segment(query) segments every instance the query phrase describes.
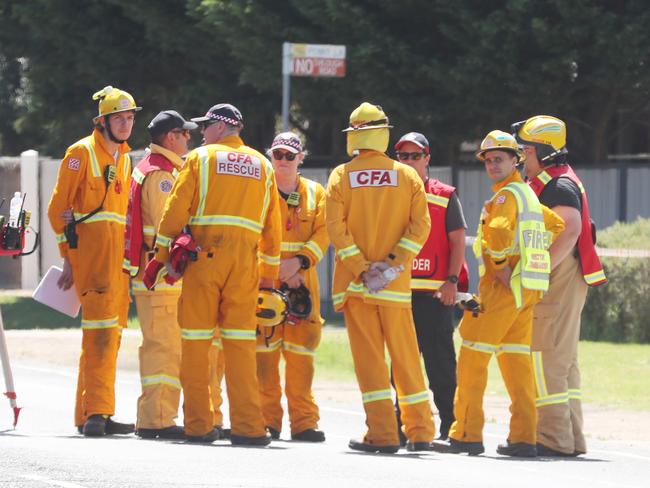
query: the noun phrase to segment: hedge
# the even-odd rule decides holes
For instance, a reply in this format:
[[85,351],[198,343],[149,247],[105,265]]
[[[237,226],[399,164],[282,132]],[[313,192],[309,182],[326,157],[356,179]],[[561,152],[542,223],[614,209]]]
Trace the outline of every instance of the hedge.
[[[609,283],[590,289],[582,316],[581,338],[588,340],[618,342],[650,343],[650,258],[617,258],[608,257],[601,258]],[[606,248],[650,249],[650,219],[639,219],[631,223],[618,223],[598,233],[598,246]]]

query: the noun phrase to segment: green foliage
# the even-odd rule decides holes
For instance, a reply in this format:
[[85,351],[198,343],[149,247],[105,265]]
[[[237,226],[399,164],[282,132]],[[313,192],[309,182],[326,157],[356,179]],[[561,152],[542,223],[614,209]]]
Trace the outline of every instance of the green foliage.
[[[590,340],[624,342],[650,343],[650,263],[649,259],[629,258],[602,258],[605,272],[609,282],[605,285],[590,289],[582,317],[582,338]],[[598,237],[598,245],[607,248],[650,249],[650,219],[639,219],[632,223],[617,223],[601,232]]]
[[650,12],[645,1],[607,2],[600,0],[496,0],[488,3],[475,0],[284,0],[157,0],[70,0],[66,2],[3,0],[0,11],[0,153],[14,153],[34,146],[50,155],[59,155],[70,143],[86,134],[96,106],[89,95],[108,83],[130,91],[145,109],[137,123],[131,145],[140,147],[147,141],[146,122],[161,109],[173,107],[187,115],[201,114],[214,103],[230,100],[241,108],[246,121],[245,140],[262,149],[271,141],[281,104],[281,42],[346,44],[348,51],[346,79],[292,78],[292,124],[305,132],[313,162],[332,164],[345,157],[345,140],[341,132],[351,111],[364,99],[383,105],[395,126],[394,137],[413,128],[429,135],[434,149],[434,164],[450,164],[456,161],[459,142],[479,138],[494,128],[507,129],[511,123],[537,113],[547,113],[567,119],[572,160],[581,163],[604,161],[608,146],[621,128],[648,110],[650,72],[647,68],[650,52]]

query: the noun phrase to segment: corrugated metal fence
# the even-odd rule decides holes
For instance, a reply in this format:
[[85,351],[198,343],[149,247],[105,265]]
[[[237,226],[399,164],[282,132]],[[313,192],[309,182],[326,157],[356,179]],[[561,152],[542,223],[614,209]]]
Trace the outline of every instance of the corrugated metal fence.
[[[33,210],[32,225],[41,231],[42,241],[40,251],[32,256],[18,260],[3,258],[0,262],[0,288],[33,288],[47,268],[60,261],[54,235],[47,221],[46,210],[56,179],[59,161],[48,158],[34,159],[34,152],[27,152],[20,158],[0,158],[0,198],[6,198],[7,202],[0,212],[6,216],[8,212],[8,201],[17,189],[28,193],[26,208]],[[650,163],[642,164],[576,168],[589,193],[591,216],[601,230],[617,221],[632,221],[639,217],[650,217]],[[490,183],[481,167],[456,168],[444,167],[430,168],[430,176],[456,185],[468,225],[468,235],[474,235],[482,205],[492,194]],[[318,267],[323,295],[323,309],[325,313],[331,312],[331,282],[334,259],[331,249]],[[307,168],[302,171],[305,176],[326,186],[330,168],[315,169]],[[468,248],[466,254],[471,272],[472,284],[476,283],[475,262]]]

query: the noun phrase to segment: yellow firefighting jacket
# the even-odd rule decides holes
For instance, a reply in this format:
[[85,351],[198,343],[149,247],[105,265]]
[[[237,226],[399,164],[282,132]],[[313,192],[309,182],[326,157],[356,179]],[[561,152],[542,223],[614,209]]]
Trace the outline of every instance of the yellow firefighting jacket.
[[[326,210],[326,220],[329,236],[337,252],[333,286],[333,300],[336,310],[341,309],[347,297],[353,296],[361,298],[367,303],[400,307],[410,307],[411,294],[410,285],[410,269],[412,259],[417,255],[428,236],[430,229],[430,219],[422,180],[414,169],[391,159],[384,154],[376,151],[364,151],[346,164],[338,166],[330,175],[327,191]],[[360,279],[361,272],[367,271],[370,263],[384,260],[392,266],[404,265],[405,270],[387,288],[371,295]]]
[[282,236],[278,193],[271,164],[261,153],[245,145],[239,136],[227,136],[215,144],[203,146],[190,152],[187,158],[185,168],[181,171],[167,200],[156,238],[157,260],[164,262],[168,260],[170,244],[187,223],[197,244],[205,250],[215,246],[224,237],[237,236],[247,241],[255,248],[259,245],[260,267],[260,277],[272,279],[277,278],[280,260],[280,248]]
[[[76,220],[94,210],[101,204],[106,192],[105,170],[108,165],[116,166],[115,179],[110,185],[101,211],[77,226],[78,235],[83,236],[85,242],[92,242],[94,235],[98,240],[108,233],[115,234],[116,242],[123,242],[125,219],[128,203],[131,169],[131,161],[128,152],[131,148],[125,143],[121,144],[116,155],[110,154],[107,149],[102,135],[96,128],[92,134],[75,143],[67,149],[59,169],[57,181],[48,206],[48,216],[56,237],[62,257],[66,257],[69,249],[64,233],[65,224],[61,216],[64,211],[72,207]],[[119,254],[123,253],[123,248],[114,250]]]
[[[162,216],[166,200],[170,196],[174,181],[185,162],[177,154],[161,146],[152,143],[149,148],[153,154],[160,154],[172,163],[175,169],[173,173],[162,170],[154,171],[148,174],[142,184],[140,209],[143,229],[143,241],[147,249],[153,249],[156,232]],[[133,294],[146,293],[153,293],[146,289],[143,279],[147,261],[147,251],[142,249],[141,264],[138,274],[131,282]],[[180,293],[182,285],[180,280],[170,286],[164,282],[157,284],[154,292],[158,294],[170,292]]]
[[[520,259],[518,245],[515,241],[515,231],[517,223],[518,209],[515,197],[508,191],[501,191],[509,182],[523,182],[518,171],[514,171],[509,177],[498,183],[494,184],[492,188],[495,193],[495,197],[485,204],[483,216],[481,222],[483,239],[482,244],[486,276],[492,279],[495,270],[510,266],[513,270]],[[546,230],[551,233],[551,243],[564,229],[564,222],[561,217],[547,207],[542,205],[542,209]]]
[[313,323],[323,323],[320,313],[320,292],[318,276],[316,266],[323,257],[329,245],[329,240],[325,223],[325,190],[319,183],[299,176],[298,185],[296,191],[300,196],[298,206],[289,206],[285,200],[280,197],[279,202],[281,213],[281,220],[284,226],[281,248],[281,259],[287,259],[299,254],[306,256],[310,262],[310,268],[299,271],[305,277],[305,285],[309,290],[312,303],[312,312],[308,320]]

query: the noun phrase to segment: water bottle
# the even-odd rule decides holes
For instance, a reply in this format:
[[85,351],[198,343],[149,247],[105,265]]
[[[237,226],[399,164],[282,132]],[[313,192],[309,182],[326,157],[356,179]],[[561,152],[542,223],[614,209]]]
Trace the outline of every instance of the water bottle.
[[19,226],[19,221],[20,213],[22,205],[22,198],[20,192],[15,192],[14,196],[10,202],[10,208],[8,226],[16,228]]
[[389,282],[391,282],[395,280],[404,269],[403,265],[392,267],[391,267],[383,271],[383,277]]

